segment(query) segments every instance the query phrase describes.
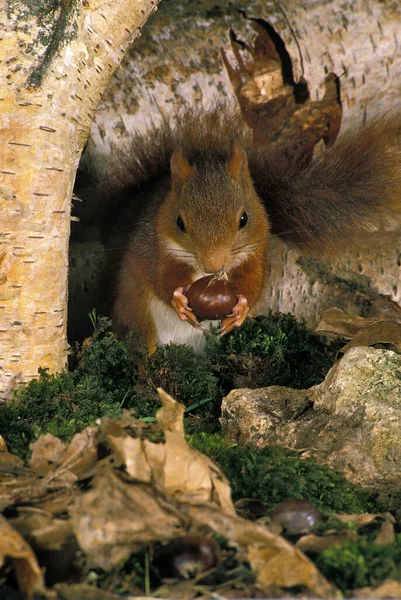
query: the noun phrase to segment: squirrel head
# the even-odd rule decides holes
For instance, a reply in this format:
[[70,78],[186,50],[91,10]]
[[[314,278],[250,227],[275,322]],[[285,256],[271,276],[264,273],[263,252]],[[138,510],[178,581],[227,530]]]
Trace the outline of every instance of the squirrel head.
[[266,212],[253,186],[249,171],[246,152],[238,142],[233,141],[228,152],[204,149],[187,156],[182,149],[177,149],[173,154],[170,161],[171,175],[171,188],[158,214],[157,227],[159,239],[165,250],[178,261],[185,263],[206,274],[227,271],[245,262],[256,252],[264,251],[268,236],[269,228]]

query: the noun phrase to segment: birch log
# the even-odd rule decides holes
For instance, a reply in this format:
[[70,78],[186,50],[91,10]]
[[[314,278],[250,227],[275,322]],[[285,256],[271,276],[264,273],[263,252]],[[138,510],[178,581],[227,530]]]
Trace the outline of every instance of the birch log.
[[149,22],[143,35],[127,54],[120,69],[112,79],[93,122],[90,144],[97,154],[109,152],[111,143],[118,143],[134,129],[141,127],[160,113],[168,114],[183,103],[201,103],[206,105],[215,100],[236,101],[230,81],[220,56],[220,49],[224,48],[233,62],[234,58],[229,39],[230,30],[242,43],[251,44],[256,34],[251,25],[253,20],[262,20],[270,25],[279,35],[291,61],[295,81],[306,80],[312,101],[322,99],[326,74],[333,72],[340,78],[345,127],[381,113],[400,102],[401,80],[401,20],[399,3],[362,0],[341,3],[336,0],[293,0],[289,2],[269,2],[265,0],[235,0],[216,4],[215,0],[200,0],[194,3],[183,0],[170,0],[162,3],[155,17]]
[[76,168],[96,109],[106,85],[133,39],[138,36],[150,13],[156,8],[158,0],[122,0],[111,2],[96,0],[78,0],[18,2],[11,0],[0,0],[0,238],[0,397],[7,400],[13,388],[36,376],[40,367],[60,372],[65,366],[67,354],[66,315],[68,252],[71,195]]
[[[341,3],[336,0],[293,0],[289,2],[268,2],[264,0],[236,0],[218,4],[213,0],[201,0],[192,3],[181,0],[170,0],[161,4],[159,11],[148,25],[139,43],[134,45],[125,58],[122,67],[113,78],[94,120],[88,145],[88,157],[101,169],[112,145],[123,143],[133,129],[141,129],[161,114],[168,114],[184,103],[208,105],[216,100],[237,102],[219,51],[224,48],[231,64],[235,66],[236,59],[230,43],[230,31],[244,48],[253,43],[255,32],[251,25],[254,20],[261,20],[274,29],[289,57],[295,81],[306,80],[311,101],[323,99],[325,75],[333,72],[339,77],[343,114],[342,131],[395,107],[401,108],[401,23],[399,3],[362,0]],[[399,311],[392,309],[390,299],[401,304],[401,253],[400,234],[394,223],[394,230],[383,236],[383,232],[364,237],[364,247],[338,257],[337,265],[299,264],[299,253],[279,241],[272,249],[270,287],[266,301],[266,308],[292,312],[298,317],[304,317],[312,327],[319,320],[321,311],[329,306],[337,305],[350,312],[367,316],[377,313],[399,318]],[[78,304],[91,305],[91,299],[87,299],[82,275],[71,279]],[[76,247],[71,250],[79,255],[82,250]]]

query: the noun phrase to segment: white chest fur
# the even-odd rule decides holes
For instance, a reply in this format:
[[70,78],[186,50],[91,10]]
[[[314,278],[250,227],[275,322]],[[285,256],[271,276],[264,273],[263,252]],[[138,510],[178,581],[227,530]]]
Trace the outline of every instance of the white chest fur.
[[[205,344],[205,337],[203,331],[195,328],[186,321],[182,321],[178,316],[174,309],[157,298],[153,298],[150,303],[150,310],[155,324],[157,335],[156,344],[163,345],[170,343],[181,344],[185,344],[193,347],[196,352],[202,352]],[[212,322],[216,326],[220,322],[216,321],[203,321],[202,324],[207,330]]]

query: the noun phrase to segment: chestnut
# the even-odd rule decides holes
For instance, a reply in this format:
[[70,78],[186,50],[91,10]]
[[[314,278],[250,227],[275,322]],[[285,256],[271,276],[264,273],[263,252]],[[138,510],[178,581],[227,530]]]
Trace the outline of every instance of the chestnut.
[[301,499],[288,499],[277,504],[272,513],[270,522],[279,524],[288,535],[297,535],[308,534],[316,530],[323,518],[322,514],[311,502]]
[[205,319],[216,320],[222,319],[229,314],[237,303],[237,296],[233,287],[230,283],[225,275],[218,274],[203,277],[195,281],[189,288],[187,292],[188,301],[189,305],[198,317]]
[[221,561],[220,545],[212,538],[207,538],[202,536],[188,535],[173,539],[164,546],[156,550],[155,557],[153,563],[158,569],[162,578],[166,578],[171,577],[189,579],[200,573],[207,571],[218,566]]

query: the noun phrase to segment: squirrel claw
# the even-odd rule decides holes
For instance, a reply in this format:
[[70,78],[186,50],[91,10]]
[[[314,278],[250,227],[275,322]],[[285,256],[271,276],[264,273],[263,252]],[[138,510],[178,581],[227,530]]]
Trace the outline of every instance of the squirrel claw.
[[202,329],[202,327],[198,320],[193,311],[189,306],[187,297],[185,292],[187,288],[179,287],[174,290],[173,295],[171,303],[176,312],[178,316],[181,320],[187,321],[193,326],[198,329]]
[[236,327],[240,327],[243,323],[250,309],[249,308],[247,299],[243,295],[239,295],[237,303],[234,307],[231,313],[222,320],[219,332],[221,336],[226,334]]

